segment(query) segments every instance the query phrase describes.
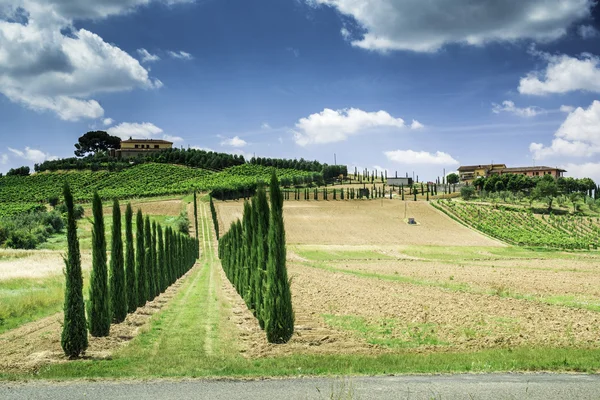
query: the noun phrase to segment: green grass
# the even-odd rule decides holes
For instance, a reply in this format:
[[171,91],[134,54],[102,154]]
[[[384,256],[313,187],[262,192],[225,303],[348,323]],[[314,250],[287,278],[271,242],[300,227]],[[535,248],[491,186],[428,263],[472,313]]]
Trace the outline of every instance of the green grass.
[[369,322],[365,318],[351,315],[338,315],[324,314],[323,317],[326,324],[336,328],[352,332],[357,336],[366,340],[367,343],[374,344],[389,348],[412,348],[425,345],[429,346],[436,345],[446,345],[435,336],[436,325],[431,323],[419,324],[414,323],[404,324],[397,319],[389,318],[382,318],[374,322]]
[[297,247],[293,249],[297,254],[304,258],[315,261],[324,261],[347,260],[394,260],[395,258],[373,250],[348,250],[328,249],[328,250],[304,248]]
[[64,277],[62,275],[45,278],[35,279],[12,279],[0,281],[0,320],[0,333],[17,327],[25,323],[30,322],[57,312],[61,311],[63,306],[64,292]]

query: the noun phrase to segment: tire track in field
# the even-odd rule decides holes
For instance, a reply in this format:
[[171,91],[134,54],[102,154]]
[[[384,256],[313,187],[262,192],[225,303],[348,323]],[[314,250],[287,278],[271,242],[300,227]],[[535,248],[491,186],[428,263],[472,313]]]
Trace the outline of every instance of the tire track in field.
[[214,339],[213,337],[216,324],[218,324],[218,317],[220,313],[218,301],[215,294],[215,278],[214,274],[216,265],[214,255],[212,244],[212,236],[210,230],[209,219],[205,204],[201,202],[202,222],[203,246],[203,258],[205,258],[205,262],[208,269],[207,284],[206,311],[206,316],[204,326],[205,333],[204,350],[207,355],[212,355],[214,352]]

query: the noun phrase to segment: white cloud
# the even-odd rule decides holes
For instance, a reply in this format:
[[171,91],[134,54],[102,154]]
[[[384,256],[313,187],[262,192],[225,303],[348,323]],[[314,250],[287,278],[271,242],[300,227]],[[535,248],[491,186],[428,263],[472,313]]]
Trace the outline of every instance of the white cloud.
[[[148,71],[135,59],[115,45],[107,43],[99,36],[85,29],[74,29],[74,20],[97,20],[134,11],[137,6],[148,4],[151,0],[129,0],[117,1],[109,0],[87,1],[61,0],[0,0],[0,92],[12,101],[34,110],[55,112],[62,120],[76,121],[83,118],[94,119],[101,117],[104,111],[93,95],[103,92],[116,92],[137,89],[154,89],[162,86],[161,81],[149,77]],[[180,1],[174,0],[154,0],[170,4]]]
[[111,118],[104,118],[102,122],[104,126],[109,126],[113,124],[114,122],[115,121]]
[[[41,163],[47,160],[54,160],[58,158],[42,151],[28,147],[26,147],[24,151],[19,150],[15,149],[9,147],[8,150],[17,156],[33,163]],[[5,159],[8,160],[8,158]]]
[[412,120],[412,122],[410,126],[411,129],[416,130],[422,129],[425,128],[425,125],[416,120]]
[[261,129],[263,129],[267,130],[271,129],[270,123],[269,125],[267,122],[263,122],[261,125]]
[[299,49],[291,47],[287,47],[286,50],[294,55],[295,58],[298,58],[300,56],[300,52]]
[[2,165],[6,165],[8,163],[9,159],[8,155],[7,154],[3,154],[1,155],[0,156],[0,164]]
[[208,152],[216,152],[213,149],[199,146],[191,146],[192,149],[205,151]]
[[559,167],[566,170],[566,175],[571,176],[577,178],[583,178],[587,177],[593,179],[596,183],[600,182],[600,163],[594,163],[590,162],[590,163],[577,164],[573,163],[561,164]]
[[460,163],[447,153],[438,151],[435,153],[431,153],[424,151],[402,150],[396,150],[394,151],[388,151],[384,152],[385,156],[391,161],[402,164],[439,165],[456,165]]
[[561,105],[559,110],[562,112],[569,113],[571,113],[575,108],[575,107],[568,105]]
[[595,92],[600,92],[600,58],[593,55],[584,53],[579,58],[571,57],[567,55],[550,55],[545,53],[537,52],[542,57],[549,63],[544,71],[536,71],[530,72],[526,77],[521,78],[518,89],[520,93],[532,95],[543,95],[555,93],[565,93],[576,90]]
[[522,117],[534,117],[538,115],[547,113],[547,111],[541,108],[533,106],[522,108],[516,107],[514,102],[506,100],[500,104],[492,103],[492,113],[498,114],[504,112],[510,113]]
[[163,135],[162,139],[173,142],[183,142],[184,140],[182,137],[170,135],[164,134],[166,135]]
[[317,4],[329,6],[338,10],[341,14],[354,18],[359,28],[350,33],[348,26],[343,27],[341,34],[346,38],[357,35],[358,39],[351,42],[355,46],[374,51],[405,50],[424,52],[434,52],[446,44],[455,43],[473,45],[480,45],[494,41],[513,41],[521,39],[530,39],[540,41],[550,41],[565,35],[571,24],[590,15],[590,9],[594,4],[593,0],[563,0],[559,2],[546,0],[477,0],[457,0],[453,1],[443,0],[381,0],[366,2],[362,0],[304,0],[310,4]]
[[142,48],[137,50],[138,54],[141,58],[140,62],[145,63],[155,62],[160,60],[160,57],[157,55],[149,53],[146,49]]
[[577,31],[580,36],[585,39],[593,38],[599,36],[599,32],[593,26],[589,25],[582,25],[578,27]]
[[193,59],[193,57],[191,54],[184,51],[180,51],[176,52],[172,51],[168,51],[169,56],[176,59],[189,60]]
[[117,136],[125,140],[130,137],[138,139],[149,139],[156,138],[156,136],[162,134],[163,130],[151,123],[146,122],[142,123],[133,123],[125,122],[108,129],[107,133],[113,136]]
[[248,143],[244,140],[240,138],[238,137],[240,136],[236,136],[232,138],[228,138],[224,140],[219,143],[223,146],[229,146],[238,148],[245,147]]
[[586,109],[578,107],[568,115],[563,123],[555,133],[550,147],[546,147],[540,143],[531,143],[529,148],[535,159],[541,159],[552,156],[587,157],[600,153],[600,101],[595,101]]
[[397,129],[401,129],[406,127],[404,120],[400,118],[395,118],[385,111],[369,112],[353,108],[337,110],[327,109],[326,107],[322,112],[313,114],[308,117],[300,119],[295,125],[296,130],[292,130],[295,140],[298,145],[305,146],[309,144],[321,144],[337,142],[346,140],[350,136],[357,135],[364,131],[372,129],[385,127]]

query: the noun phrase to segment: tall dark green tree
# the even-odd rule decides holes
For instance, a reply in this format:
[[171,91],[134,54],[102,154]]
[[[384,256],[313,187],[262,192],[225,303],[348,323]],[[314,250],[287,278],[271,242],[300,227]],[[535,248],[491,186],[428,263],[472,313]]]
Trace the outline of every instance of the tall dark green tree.
[[197,196],[195,190],[194,193],[193,199],[194,203],[194,217],[195,229],[197,248],[197,257],[195,258],[200,258],[199,249],[199,236],[198,219],[197,200]]
[[99,337],[107,336],[109,334],[111,319],[107,264],[106,242],[102,203],[97,191],[93,196],[92,209],[94,219],[92,231],[92,269],[90,281],[90,293],[88,314],[90,333],[92,336]]
[[268,257],[268,240],[267,240],[269,228],[269,205],[265,190],[261,185],[258,190],[256,195],[257,241],[257,245],[256,249],[257,253],[257,272],[255,275],[255,292],[257,296],[255,301],[256,303],[256,314],[261,328],[264,329],[264,316],[262,311],[264,303],[266,270]]
[[164,292],[168,285],[167,280],[166,274],[165,253],[165,247],[164,243],[162,226],[159,223],[157,228],[158,234],[158,261],[160,276],[160,289],[161,293]]
[[123,244],[121,228],[121,214],[119,202],[116,198],[113,203],[113,214],[112,237],[111,247],[110,276],[110,301],[112,313],[112,320],[117,323],[124,321],[128,312],[127,293],[125,283],[124,256],[123,249]]
[[148,289],[147,280],[147,275],[145,263],[144,231],[144,219],[141,210],[138,209],[136,217],[136,263],[137,291],[137,306],[141,307],[145,305],[147,298]]
[[156,223],[154,220],[152,223],[152,243],[151,248],[153,271],[153,298],[159,295],[161,291],[160,288],[160,279],[158,259],[157,240],[157,228]]
[[294,315],[292,306],[290,286],[287,274],[286,261],[286,250],[283,214],[283,200],[278,180],[275,171],[273,171],[270,184],[270,200],[271,204],[268,237],[269,248],[266,275],[266,288],[264,306],[263,310],[267,340],[271,343],[287,343],[292,336],[294,331]]
[[135,260],[134,243],[132,221],[134,216],[130,202],[127,206],[125,214],[125,224],[126,228],[125,239],[126,246],[125,267],[126,275],[127,307],[128,312],[134,312],[136,309],[138,304],[137,287],[138,283],[136,279]]
[[144,229],[145,239],[144,237],[145,251],[145,264],[147,284],[146,293],[145,293],[147,301],[152,301],[154,298],[153,294],[154,292],[154,269],[152,257],[152,237],[151,225],[150,221],[149,216],[145,217]]
[[83,281],[81,267],[81,261],[75,214],[74,209],[73,198],[69,185],[65,183],[63,190],[64,197],[67,210],[67,240],[68,248],[67,255],[64,259],[66,284],[64,302],[64,319],[63,328],[61,336],[61,345],[65,354],[70,357],[77,357],[87,349],[88,345],[87,329],[83,291]]

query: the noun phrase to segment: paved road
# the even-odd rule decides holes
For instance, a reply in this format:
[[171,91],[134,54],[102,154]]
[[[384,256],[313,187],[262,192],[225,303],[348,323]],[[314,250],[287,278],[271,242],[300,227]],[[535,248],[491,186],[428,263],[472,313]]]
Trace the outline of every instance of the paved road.
[[275,399],[289,400],[294,399],[409,399],[413,400],[478,399],[535,399],[552,400],[575,399],[600,399],[600,376],[576,374],[466,374],[464,375],[378,377],[334,378],[317,378],[245,381],[220,380],[154,381],[142,382],[112,381],[57,383],[40,382],[24,383],[0,383],[0,399],[192,399],[209,399],[213,400],[246,399],[254,400]]

